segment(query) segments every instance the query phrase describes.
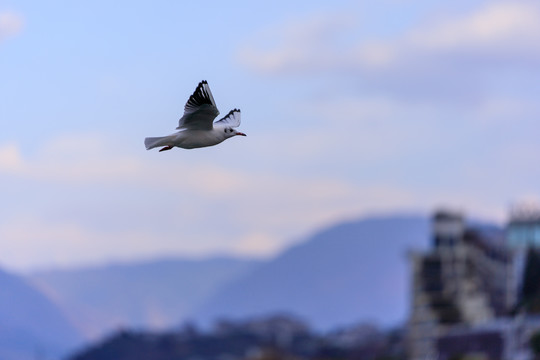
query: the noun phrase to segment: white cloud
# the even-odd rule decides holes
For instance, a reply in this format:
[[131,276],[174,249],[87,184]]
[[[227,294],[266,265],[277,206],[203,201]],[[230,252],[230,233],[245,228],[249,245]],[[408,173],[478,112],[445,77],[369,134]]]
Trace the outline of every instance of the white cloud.
[[18,34],[23,29],[24,23],[22,16],[14,12],[0,11],[0,41],[1,41],[8,37]]
[[540,61],[540,51],[537,45],[540,41],[540,6],[534,2],[522,1],[502,1],[488,4],[472,13],[452,17],[432,19],[391,38],[382,39],[373,34],[361,34],[364,30],[352,21],[342,21],[351,17],[341,14],[335,14],[321,20],[317,17],[297,21],[292,24],[285,24],[280,28],[267,30],[280,42],[276,45],[269,42],[264,32],[239,51],[239,61],[253,69],[265,73],[301,73],[325,71],[337,72],[348,71],[356,71],[367,77],[372,71],[385,72],[390,70],[413,71],[415,75],[428,72],[431,76],[435,71],[444,71],[460,62],[459,68],[466,71],[468,67],[479,68],[470,61],[481,61],[483,66],[490,65],[498,66],[509,64],[532,62],[537,65]]
[[350,29],[354,28],[354,18],[346,14],[316,14],[301,21],[296,21],[287,23],[278,28],[269,29],[258,34],[248,44],[240,49],[237,57],[240,62],[259,71],[271,73],[297,71],[314,71],[333,66],[341,60],[340,51],[338,40]]
[[410,43],[433,50],[459,50],[465,48],[471,51],[489,46],[497,46],[501,52],[515,46],[525,46],[540,39],[540,8],[533,3],[515,2],[500,2],[498,3],[490,3],[484,8],[470,15],[455,19],[445,19],[438,23],[434,23],[428,28],[415,31],[410,37]]
[[236,170],[207,163],[198,165],[179,162],[178,158],[172,163],[162,156],[131,155],[114,151],[115,146],[108,141],[87,136],[70,136],[56,139],[45,145],[32,156],[23,156],[14,145],[0,146],[0,175],[5,179],[16,179],[21,193],[39,191],[43,195],[4,200],[5,206],[10,207],[9,201],[17,201],[18,205],[0,225],[3,250],[0,262],[18,268],[46,264],[67,265],[110,258],[129,258],[170,253],[196,254],[220,251],[242,254],[267,255],[275,253],[313,228],[367,211],[380,211],[411,205],[411,195],[390,185],[374,184],[361,187],[328,174],[316,177],[288,176],[269,171]]
[[[0,225],[0,244],[2,251],[0,258],[2,265],[19,270],[27,270],[31,268],[54,266],[73,266],[81,263],[99,263],[112,259],[130,259],[158,254],[164,254],[174,249],[165,244],[156,243],[153,233],[144,233],[137,229],[127,229],[116,232],[107,232],[89,228],[77,223],[67,221],[61,222],[51,222],[35,214],[12,217]],[[182,249],[187,252],[193,249]]]
[[19,150],[16,144],[7,144],[0,147],[0,169],[6,172],[11,173],[15,173],[20,171],[23,164],[23,160]]
[[[391,168],[396,161],[405,163],[406,172],[415,173],[422,162],[412,161],[399,143],[372,166],[367,159],[393,138],[371,135],[376,139],[366,148],[364,157],[356,150],[345,149],[349,157],[341,152],[331,153],[331,157],[361,170],[365,179],[356,183],[330,171],[319,172],[314,176],[279,172],[271,169],[233,168],[205,161],[200,164],[186,162],[185,153],[159,154],[152,152],[127,153],[111,141],[90,136],[73,136],[57,138],[45,145],[32,156],[22,154],[14,144],[0,146],[0,175],[5,182],[14,179],[13,196],[4,198],[4,207],[11,209],[0,219],[0,263],[19,269],[49,265],[68,265],[117,259],[129,259],[164,254],[185,254],[194,255],[212,252],[223,252],[261,256],[275,253],[318,228],[341,220],[367,214],[409,209],[428,211],[439,204],[459,207],[467,212],[500,218],[504,215],[504,198],[513,193],[511,185],[499,186],[507,179],[492,180],[501,169],[490,163],[479,169],[474,158],[457,167],[449,163],[447,172],[439,174],[440,166],[424,175],[444,177],[452,173],[457,177],[436,185],[412,184],[408,176],[399,170],[390,176],[371,176],[372,169]],[[517,151],[523,161],[519,164],[496,153],[493,160],[501,159],[512,172],[518,173],[538,159],[521,156],[536,150],[527,148]],[[386,110],[387,102],[374,100],[366,116],[381,116],[373,123],[388,127],[387,119],[394,115]],[[416,136],[421,144],[422,127],[419,122]],[[496,188],[492,191],[485,187],[486,179]],[[375,131],[368,128],[365,140]],[[454,140],[446,137],[449,148]],[[522,190],[532,192],[531,188],[521,186]]]
[[67,183],[79,182],[88,183],[104,181],[110,182],[115,180],[119,181],[137,174],[139,170],[136,161],[114,153],[108,154],[102,151],[104,145],[102,140],[88,136],[75,136],[73,137],[60,137],[46,144],[33,158],[23,157],[18,146],[11,144],[0,146],[0,173],[5,173],[17,176],[36,180],[57,181]]
[[245,255],[254,256],[261,255],[266,256],[273,253],[277,252],[282,244],[281,239],[273,237],[266,233],[262,232],[255,232],[251,233],[248,233],[241,238],[239,240],[233,248],[233,252],[240,255]]

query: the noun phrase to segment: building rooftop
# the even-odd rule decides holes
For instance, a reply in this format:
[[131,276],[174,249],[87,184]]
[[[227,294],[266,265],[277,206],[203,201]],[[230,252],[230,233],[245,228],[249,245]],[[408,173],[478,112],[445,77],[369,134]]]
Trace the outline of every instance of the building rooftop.
[[433,216],[433,220],[438,221],[444,221],[455,220],[459,221],[463,220],[463,216],[461,213],[453,211],[441,209],[436,211]]
[[510,212],[510,219],[509,223],[512,224],[522,223],[526,224],[531,223],[540,223],[540,207],[536,206],[526,205],[520,205],[512,208]]

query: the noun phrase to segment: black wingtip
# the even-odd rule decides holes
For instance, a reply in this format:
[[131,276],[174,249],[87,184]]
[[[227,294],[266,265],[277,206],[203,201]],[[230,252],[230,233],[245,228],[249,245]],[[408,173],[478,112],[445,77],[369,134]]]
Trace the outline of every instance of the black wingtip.
[[196,88],[195,92],[200,91],[200,90],[203,86],[204,85],[208,85],[207,81],[205,80],[203,80],[199,82]]
[[205,88],[205,85],[208,86],[207,80],[202,80],[197,87],[186,103],[186,107],[195,107],[199,106],[203,104],[215,105],[214,103],[208,87]]
[[226,117],[231,115],[236,112],[241,112],[240,109],[236,109],[236,108],[234,109],[229,111],[229,112],[226,116]]
[[208,85],[208,84],[206,80],[201,80],[203,81],[200,81],[197,87],[196,91],[197,91],[203,87],[203,85]]

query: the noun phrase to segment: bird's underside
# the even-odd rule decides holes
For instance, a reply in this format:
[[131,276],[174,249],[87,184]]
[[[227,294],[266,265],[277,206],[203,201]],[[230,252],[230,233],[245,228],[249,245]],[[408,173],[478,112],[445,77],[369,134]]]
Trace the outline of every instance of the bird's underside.
[[160,137],[147,137],[145,140],[145,145],[148,150],[158,147],[162,147],[159,152],[170,150],[174,147],[189,149],[216,145],[229,138],[238,135],[246,135],[233,129],[240,125],[240,117],[241,113],[239,109],[233,109],[224,117],[214,122],[219,113],[212,94],[206,81],[201,81],[194,92],[188,100],[184,108],[184,114],[179,120],[177,129],[181,131],[171,135]]

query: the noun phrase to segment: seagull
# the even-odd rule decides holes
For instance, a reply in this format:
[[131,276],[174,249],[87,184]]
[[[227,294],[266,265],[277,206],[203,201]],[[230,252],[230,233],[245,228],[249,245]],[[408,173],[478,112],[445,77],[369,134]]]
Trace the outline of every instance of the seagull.
[[174,147],[189,149],[212,146],[220,143],[229,138],[237,135],[244,136],[247,135],[234,129],[240,125],[240,117],[241,113],[239,109],[233,109],[226,116],[215,122],[212,121],[220,114],[217,107],[207,81],[203,80],[198,85],[196,89],[185,104],[183,116],[179,119],[178,132],[167,136],[159,137],[147,137],[144,142],[147,150],[158,147],[162,147],[158,152],[170,150]]

